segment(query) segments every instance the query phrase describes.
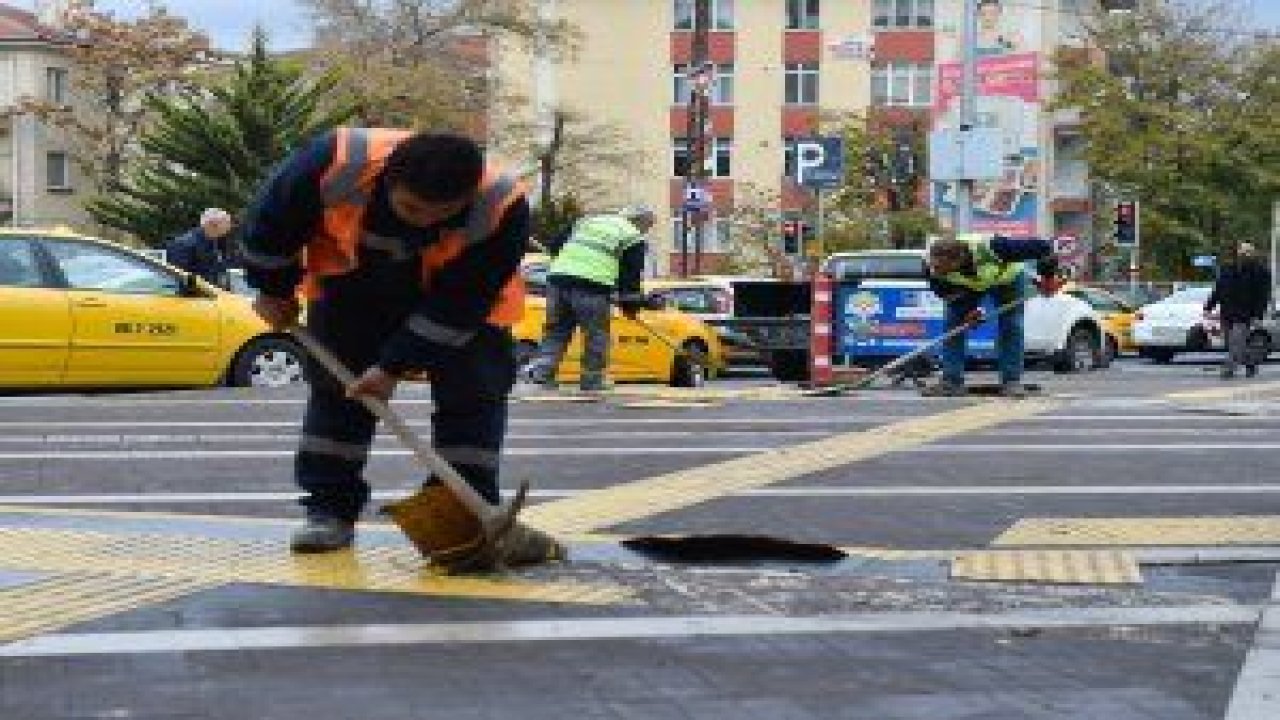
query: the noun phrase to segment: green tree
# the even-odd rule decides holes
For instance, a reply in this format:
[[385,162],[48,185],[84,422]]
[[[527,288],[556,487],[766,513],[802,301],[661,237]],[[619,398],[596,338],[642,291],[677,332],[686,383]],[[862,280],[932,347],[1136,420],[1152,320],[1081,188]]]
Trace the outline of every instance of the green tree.
[[184,18],[170,14],[161,2],[147,2],[146,13],[135,19],[119,19],[94,7],[92,0],[72,0],[58,18],[66,55],[73,61],[64,98],[23,96],[0,115],[30,114],[63,134],[75,162],[100,191],[109,188],[137,156],[136,139],[152,119],[151,106],[143,101],[148,96],[190,90],[192,72],[215,64],[221,56],[211,49],[207,36],[189,26]]
[[[1266,235],[1272,201],[1280,192],[1280,136],[1275,119],[1280,58],[1275,38],[1251,35],[1232,22],[1222,3],[1145,3],[1139,12],[1107,18],[1089,31],[1095,62],[1083,62],[1066,52],[1057,59],[1061,91],[1054,108],[1080,108],[1088,166],[1109,197],[1133,199],[1141,202],[1143,273],[1145,277],[1188,278],[1193,255],[1218,253],[1223,247],[1245,240],[1261,241]],[[1101,203],[1098,227],[1108,228],[1110,203]]]
[[339,124],[353,115],[351,106],[333,108],[325,103],[335,84],[332,76],[306,77],[301,70],[268,54],[266,34],[260,28],[254,32],[251,52],[220,79],[210,78],[206,89],[173,97],[150,96],[146,101],[158,119],[139,138],[143,159],[127,171],[116,189],[90,203],[89,210],[99,223],[132,234],[145,244],[156,245],[193,225],[203,207],[224,207],[234,214],[242,211],[273,166],[309,137]]

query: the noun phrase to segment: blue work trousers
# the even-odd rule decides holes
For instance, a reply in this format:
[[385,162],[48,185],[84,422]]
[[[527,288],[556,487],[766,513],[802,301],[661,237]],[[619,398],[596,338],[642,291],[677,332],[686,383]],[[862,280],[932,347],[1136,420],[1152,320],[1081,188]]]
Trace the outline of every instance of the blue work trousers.
[[[511,333],[506,329],[485,325],[466,346],[456,349],[441,348],[427,367],[434,409],[431,419],[433,447],[491,504],[501,501],[498,481],[500,456],[507,425],[507,402],[516,372]],[[362,477],[378,421],[359,402],[347,399],[340,384],[313,360],[308,367],[310,390],[295,467],[296,482],[306,494],[302,501],[309,514],[355,521],[370,498],[370,486]],[[413,307],[407,301],[402,308],[394,302],[371,308],[366,302],[330,300],[310,303],[307,320],[310,331],[357,375],[376,363],[383,344],[397,330]]]
[[[1001,384],[1021,382],[1024,366],[1024,305],[1020,304],[996,318],[997,328],[996,346],[997,364]],[[981,306],[983,299],[989,295],[993,298],[997,307],[1004,305],[1026,295],[1030,284],[1026,275],[1022,274],[1014,283],[995,286],[981,296],[967,295],[963,299],[946,303],[945,326],[947,331],[961,326],[969,313]],[[943,344],[941,355],[943,381],[955,385],[963,385],[965,365],[967,354],[967,333],[962,333]]]

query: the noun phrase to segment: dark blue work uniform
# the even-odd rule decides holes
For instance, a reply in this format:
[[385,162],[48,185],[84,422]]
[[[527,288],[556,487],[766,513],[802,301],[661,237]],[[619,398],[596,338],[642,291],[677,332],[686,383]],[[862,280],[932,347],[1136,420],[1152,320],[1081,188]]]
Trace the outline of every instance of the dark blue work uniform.
[[[498,468],[507,419],[507,399],[516,374],[511,332],[484,322],[499,292],[517,269],[528,242],[530,215],[527,202],[521,198],[506,211],[496,231],[438,270],[425,290],[421,281],[421,251],[440,239],[440,227],[464,227],[467,209],[435,228],[423,229],[403,223],[390,208],[386,183],[378,182],[364,216],[365,237],[360,246],[357,267],[349,273],[323,279],[322,298],[308,304],[306,322],[312,333],[358,375],[375,364],[394,374],[423,369],[429,374],[434,409],[432,423],[434,448],[490,503],[499,503]],[[314,363],[308,368],[311,387],[295,469],[298,484],[308,495],[302,500],[309,513],[354,521],[370,497],[370,488],[362,477],[377,421],[359,402],[347,399],[340,384]],[[262,263],[260,258],[295,258],[319,226],[324,208],[320,182],[335,153],[335,135],[326,133],[285,160],[258,198],[248,216],[243,237],[248,283],[268,296],[287,297],[294,293],[303,275],[300,264]],[[423,337],[405,323],[416,316],[450,328],[467,339],[461,343]]]

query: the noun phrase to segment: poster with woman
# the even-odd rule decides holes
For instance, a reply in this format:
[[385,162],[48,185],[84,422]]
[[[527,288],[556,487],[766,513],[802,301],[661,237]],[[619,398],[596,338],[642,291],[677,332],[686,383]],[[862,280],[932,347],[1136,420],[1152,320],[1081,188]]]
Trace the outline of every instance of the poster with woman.
[[[1042,58],[1039,46],[1041,15],[1033,6],[1013,5],[1006,0],[977,0],[978,30],[976,40],[978,85],[976,102],[976,126],[999,129],[1004,140],[1003,172],[1000,179],[975,183],[973,230],[1018,235],[1036,235],[1043,172],[1040,139],[1042,100],[1040,91]],[[934,128],[956,129],[959,124],[959,93],[962,79],[961,44],[955,34],[940,49],[940,61],[936,74],[938,85],[935,95]],[[955,189],[953,183],[934,183],[934,205],[943,224],[949,226],[954,213]],[[962,3],[950,3],[948,9],[955,16],[943,19],[943,27],[958,28],[963,26]]]

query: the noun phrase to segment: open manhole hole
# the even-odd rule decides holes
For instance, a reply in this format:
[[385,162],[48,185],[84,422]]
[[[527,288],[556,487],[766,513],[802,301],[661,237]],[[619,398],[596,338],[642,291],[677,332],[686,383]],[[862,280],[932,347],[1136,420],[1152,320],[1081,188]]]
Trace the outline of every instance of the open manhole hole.
[[796,563],[829,564],[839,562],[847,557],[847,553],[832,545],[804,542],[762,535],[721,534],[678,536],[643,536],[628,539],[620,542],[625,548],[653,560],[676,564],[722,565],[743,565],[767,563]]

